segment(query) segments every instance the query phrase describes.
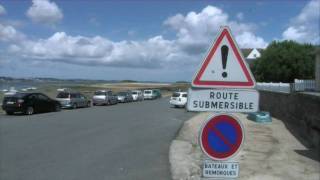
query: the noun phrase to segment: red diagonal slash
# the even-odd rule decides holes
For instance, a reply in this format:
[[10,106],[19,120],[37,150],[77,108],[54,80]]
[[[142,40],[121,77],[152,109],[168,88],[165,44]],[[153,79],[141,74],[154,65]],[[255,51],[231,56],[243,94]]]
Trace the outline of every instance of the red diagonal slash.
[[229,140],[225,138],[225,137],[219,130],[214,127],[210,127],[210,129],[214,134],[215,132],[215,135],[219,137],[230,149],[232,149],[236,148],[233,144],[229,142]]

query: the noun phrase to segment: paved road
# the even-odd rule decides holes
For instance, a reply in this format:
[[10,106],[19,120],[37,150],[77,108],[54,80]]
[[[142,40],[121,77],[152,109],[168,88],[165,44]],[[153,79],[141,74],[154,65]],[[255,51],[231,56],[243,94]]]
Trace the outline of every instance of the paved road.
[[195,113],[188,113],[183,109],[169,108],[167,99],[158,100],[141,102],[88,108],[73,110],[66,110],[61,112],[40,114],[29,116],[10,116],[0,115],[0,180],[7,180],[88,180],[99,180],[106,179],[115,180],[122,179],[129,180],[139,179],[166,180],[170,179],[168,156],[168,151],[170,143],[175,136],[184,121],[192,117]]

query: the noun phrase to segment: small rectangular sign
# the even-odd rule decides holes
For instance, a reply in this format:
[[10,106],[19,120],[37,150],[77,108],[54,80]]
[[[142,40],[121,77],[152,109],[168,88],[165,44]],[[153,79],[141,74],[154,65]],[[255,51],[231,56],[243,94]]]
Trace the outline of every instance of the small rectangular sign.
[[250,89],[245,90],[229,89],[194,89],[190,88],[188,91],[187,109],[190,111],[202,111],[225,112],[257,112],[259,105],[259,94],[256,90]]
[[212,178],[237,178],[239,174],[239,163],[237,162],[229,162],[217,161],[205,160],[203,166],[203,177]]

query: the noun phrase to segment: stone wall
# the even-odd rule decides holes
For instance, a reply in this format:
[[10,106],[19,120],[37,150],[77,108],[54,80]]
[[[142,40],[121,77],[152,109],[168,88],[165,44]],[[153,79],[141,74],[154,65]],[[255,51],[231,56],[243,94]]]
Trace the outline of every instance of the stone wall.
[[315,68],[315,76],[316,86],[316,90],[320,92],[320,48],[317,48],[316,53]]
[[272,116],[277,118],[283,120],[287,127],[304,145],[320,148],[320,94],[316,95],[312,95],[301,93],[290,93],[292,94],[273,92],[263,91],[259,91],[260,95],[260,110],[270,112]]

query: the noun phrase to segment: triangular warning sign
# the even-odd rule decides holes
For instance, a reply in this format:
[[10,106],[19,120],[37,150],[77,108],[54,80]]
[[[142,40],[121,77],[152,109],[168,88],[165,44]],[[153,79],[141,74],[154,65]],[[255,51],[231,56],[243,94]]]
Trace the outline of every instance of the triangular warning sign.
[[212,46],[209,50],[205,58],[202,63],[200,68],[195,75],[191,85],[194,87],[217,88],[253,88],[255,85],[255,80],[243,57],[241,52],[235,42],[232,36],[228,27],[222,27],[220,32]]

